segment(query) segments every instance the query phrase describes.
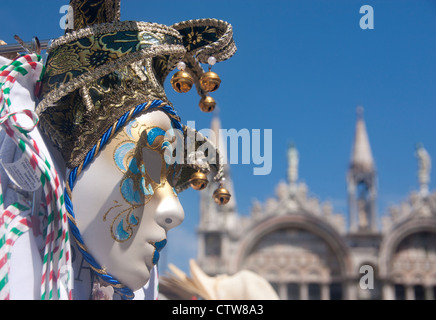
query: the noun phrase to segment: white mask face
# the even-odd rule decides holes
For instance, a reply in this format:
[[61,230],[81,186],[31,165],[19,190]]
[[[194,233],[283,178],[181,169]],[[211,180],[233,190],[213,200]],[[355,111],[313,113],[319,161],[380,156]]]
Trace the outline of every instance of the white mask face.
[[147,283],[152,267],[159,261],[159,252],[166,245],[166,235],[169,230],[179,225],[184,220],[184,212],[173,186],[177,178],[178,170],[177,165],[167,165],[166,152],[171,152],[176,139],[172,133],[171,119],[162,111],[150,111],[130,122],[101,150],[99,154],[77,180],[73,192],[73,204],[77,224],[88,251],[106,271],[133,291],[141,288]]

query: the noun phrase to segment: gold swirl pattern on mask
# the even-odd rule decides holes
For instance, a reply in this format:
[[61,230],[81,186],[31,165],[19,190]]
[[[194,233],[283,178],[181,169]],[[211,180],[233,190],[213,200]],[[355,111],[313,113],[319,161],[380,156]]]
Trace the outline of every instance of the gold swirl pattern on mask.
[[[121,141],[116,147],[113,156],[114,161],[117,167],[124,175],[120,183],[120,193],[125,201],[124,205],[114,200],[114,204],[103,216],[103,221],[107,221],[108,215],[116,212],[110,225],[110,230],[112,238],[118,242],[124,242],[130,239],[134,232],[134,228],[139,222],[140,218],[134,214],[135,210],[146,205],[152,198],[156,190],[163,187],[168,181],[172,186],[180,170],[177,164],[169,165],[165,158],[165,153],[169,151],[172,155],[172,149],[171,144],[175,141],[176,137],[166,138],[166,132],[162,129],[158,127],[145,127],[134,120],[127,124],[122,133],[116,139]],[[144,162],[148,160],[143,158],[143,148],[159,153],[161,160],[160,182],[155,182],[148,172]],[[174,194],[177,195],[173,187]]]

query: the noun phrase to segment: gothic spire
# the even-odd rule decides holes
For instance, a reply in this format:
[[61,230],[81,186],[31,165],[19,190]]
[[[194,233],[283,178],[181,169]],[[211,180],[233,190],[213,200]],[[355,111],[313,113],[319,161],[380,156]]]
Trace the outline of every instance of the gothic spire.
[[353,148],[350,161],[350,170],[361,173],[370,173],[375,171],[375,167],[370,145],[366,128],[365,122],[363,118],[363,108],[358,106],[357,111],[357,119],[355,133]]
[[353,146],[347,180],[350,232],[368,232],[372,233],[377,232],[376,217],[376,198],[377,194],[376,183],[376,172],[374,162],[363,116],[363,107],[357,107],[357,119]]

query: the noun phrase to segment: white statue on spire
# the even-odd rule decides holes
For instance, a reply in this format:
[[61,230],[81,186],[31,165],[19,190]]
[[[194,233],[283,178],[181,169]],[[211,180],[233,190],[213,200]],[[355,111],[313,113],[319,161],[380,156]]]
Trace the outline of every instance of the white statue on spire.
[[288,154],[287,152],[288,160],[288,180],[291,185],[295,184],[298,179],[298,173],[299,155],[297,150],[294,144],[292,143],[291,143],[288,149]]
[[428,192],[428,186],[430,179],[431,163],[431,159],[428,153],[421,143],[416,144],[416,156],[418,159],[418,180],[420,187],[420,192],[425,196]]

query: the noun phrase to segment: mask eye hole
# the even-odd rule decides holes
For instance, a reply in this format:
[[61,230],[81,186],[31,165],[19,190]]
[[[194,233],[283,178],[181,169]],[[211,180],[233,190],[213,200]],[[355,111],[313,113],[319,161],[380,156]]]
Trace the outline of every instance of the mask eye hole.
[[147,148],[143,148],[142,153],[144,168],[148,175],[156,184],[160,184],[160,180],[162,167],[162,158],[160,154],[152,150]]

